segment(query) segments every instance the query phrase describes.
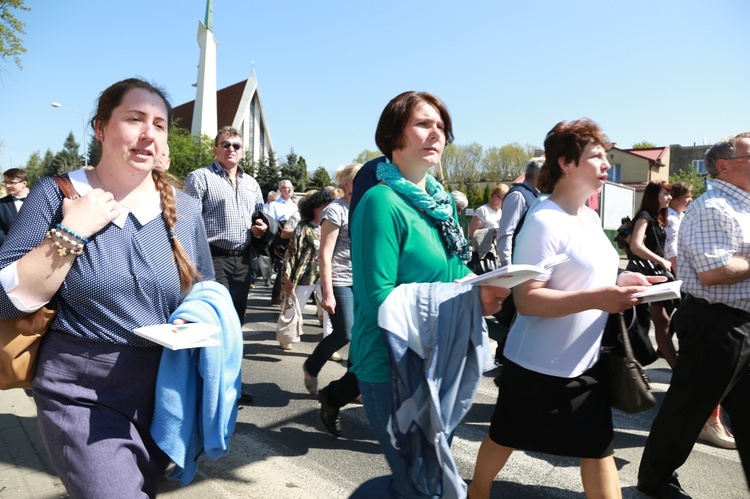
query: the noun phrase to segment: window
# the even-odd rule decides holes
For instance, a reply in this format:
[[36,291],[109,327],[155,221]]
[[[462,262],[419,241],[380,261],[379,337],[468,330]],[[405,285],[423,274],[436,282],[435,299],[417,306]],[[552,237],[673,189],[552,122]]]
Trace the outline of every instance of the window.
[[700,159],[701,160],[692,160],[692,166],[695,171],[700,174],[707,174],[707,172],[704,160]]
[[608,171],[608,176],[607,180],[613,182],[621,182],[621,165],[617,164],[613,164]]

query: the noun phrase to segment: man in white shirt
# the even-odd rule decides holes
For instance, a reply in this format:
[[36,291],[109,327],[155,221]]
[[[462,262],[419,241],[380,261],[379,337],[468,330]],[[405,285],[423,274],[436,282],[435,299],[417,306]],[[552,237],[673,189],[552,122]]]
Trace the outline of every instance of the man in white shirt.
[[279,184],[279,197],[269,204],[269,215],[276,219],[279,222],[285,222],[289,218],[298,210],[297,205],[293,200],[294,188],[290,180],[284,179]]

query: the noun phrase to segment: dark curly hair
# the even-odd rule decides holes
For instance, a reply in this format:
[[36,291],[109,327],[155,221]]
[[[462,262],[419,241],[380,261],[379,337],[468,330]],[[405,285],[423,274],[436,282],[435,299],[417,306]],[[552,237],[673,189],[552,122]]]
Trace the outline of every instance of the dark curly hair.
[[301,219],[309,222],[313,221],[315,214],[315,210],[332,202],[334,199],[331,192],[325,189],[322,189],[305,196],[299,203],[298,207]]

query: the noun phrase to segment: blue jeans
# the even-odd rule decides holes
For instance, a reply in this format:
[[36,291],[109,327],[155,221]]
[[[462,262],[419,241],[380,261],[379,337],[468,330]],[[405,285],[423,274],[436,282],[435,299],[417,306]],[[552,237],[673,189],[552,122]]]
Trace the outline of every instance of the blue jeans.
[[335,313],[330,315],[332,330],[331,334],[323,338],[316,347],[305,363],[305,367],[308,373],[313,376],[317,376],[322,368],[330,357],[337,351],[349,343],[351,338],[351,331],[353,323],[353,294],[351,286],[333,286],[333,292],[336,302]]
[[350,499],[421,498],[429,496],[418,495],[411,487],[407,475],[407,462],[392,444],[387,429],[387,424],[393,410],[393,390],[392,383],[370,383],[359,380],[359,385],[364,407],[373,432],[378,441],[392,472],[391,477],[379,477],[365,482],[351,495]]

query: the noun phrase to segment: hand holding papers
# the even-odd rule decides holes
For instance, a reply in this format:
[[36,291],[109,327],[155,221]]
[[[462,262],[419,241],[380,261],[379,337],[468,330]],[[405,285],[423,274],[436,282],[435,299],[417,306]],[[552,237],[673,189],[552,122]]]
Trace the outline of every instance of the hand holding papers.
[[135,334],[172,350],[176,350],[209,346],[216,346],[221,344],[219,340],[211,337],[222,330],[216,325],[197,323],[188,323],[179,325],[173,324],[161,324],[137,328],[133,330]]
[[643,298],[642,303],[648,303],[667,300],[678,299],[681,297],[680,292],[682,281],[679,280],[652,285],[646,289],[648,290],[631,295],[636,298]]
[[555,265],[562,263],[568,260],[567,255],[561,254],[545,259],[537,265],[517,264],[512,264],[478,276],[471,276],[457,281],[463,284],[474,284],[484,286],[494,286],[509,289],[528,280],[543,274],[549,273],[549,269]]

